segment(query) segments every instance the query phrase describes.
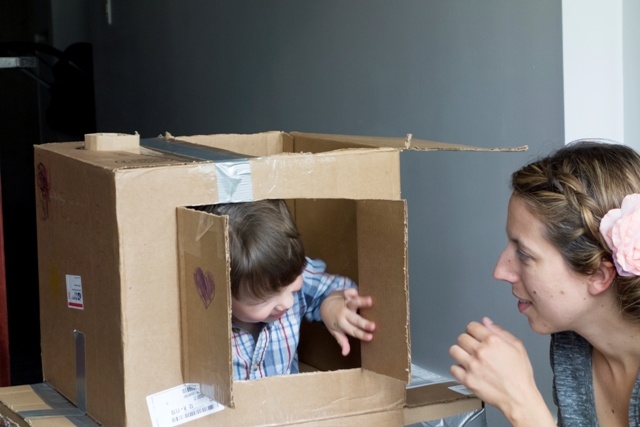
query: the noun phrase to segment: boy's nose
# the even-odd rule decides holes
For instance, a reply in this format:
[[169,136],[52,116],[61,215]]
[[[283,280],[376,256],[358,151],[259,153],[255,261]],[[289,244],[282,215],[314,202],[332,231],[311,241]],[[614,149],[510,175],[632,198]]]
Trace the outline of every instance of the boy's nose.
[[288,294],[286,295],[282,295],[284,296],[280,299],[279,303],[276,308],[280,311],[285,311],[290,309],[293,305],[294,299],[293,301],[293,296],[292,294]]

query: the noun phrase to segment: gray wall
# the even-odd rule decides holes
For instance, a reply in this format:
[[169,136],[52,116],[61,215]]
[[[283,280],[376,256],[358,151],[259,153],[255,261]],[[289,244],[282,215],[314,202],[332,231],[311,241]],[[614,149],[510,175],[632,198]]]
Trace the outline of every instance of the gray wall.
[[[530,145],[528,153],[403,153],[403,196],[409,200],[411,314],[414,363],[448,376],[448,350],[469,321],[488,315],[524,340],[532,358],[539,385],[550,403],[551,384],[547,352],[548,338],[535,336],[517,309],[508,285],[495,283],[490,273],[506,241],[504,230],[510,173],[528,160],[563,145],[561,9],[560,0],[489,0],[373,1],[205,1],[112,0],[113,24],[108,27],[102,2],[93,2],[90,12],[90,38],[94,44],[98,122],[100,131],[139,132],[146,138],[167,131],[177,135],[184,134],[277,130],[396,136],[411,133],[417,138],[483,146]],[[494,410],[489,410],[489,426],[507,426],[506,420]]]

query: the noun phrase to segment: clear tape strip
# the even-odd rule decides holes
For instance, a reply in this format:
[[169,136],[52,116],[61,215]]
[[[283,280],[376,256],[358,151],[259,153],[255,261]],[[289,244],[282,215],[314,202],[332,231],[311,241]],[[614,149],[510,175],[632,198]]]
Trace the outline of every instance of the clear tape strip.
[[40,410],[18,411],[17,413],[23,418],[37,418],[63,416],[73,424],[78,427],[98,427],[100,425],[87,416],[85,412],[79,409],[56,391],[53,387],[46,383],[30,385],[32,389],[41,399],[44,403],[51,407],[51,409],[45,410]]

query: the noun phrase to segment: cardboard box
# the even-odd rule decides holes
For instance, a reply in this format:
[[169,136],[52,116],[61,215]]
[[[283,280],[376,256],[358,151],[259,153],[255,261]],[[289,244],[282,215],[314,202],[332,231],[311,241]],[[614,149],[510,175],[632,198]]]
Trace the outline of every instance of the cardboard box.
[[[73,403],[77,392],[77,344],[73,331],[83,333],[87,413],[107,427],[147,427],[152,425],[146,399],[151,395],[190,382],[201,384],[201,390],[230,407],[190,423],[194,427],[214,425],[352,425],[363,416],[369,425],[400,426],[404,423],[405,386],[410,374],[405,202],[400,199],[400,150],[484,150],[477,148],[401,138],[381,138],[272,132],[254,135],[216,135],[145,140],[139,149],[128,142],[112,152],[102,143],[99,151],[85,149],[84,142],[36,145],[35,158],[43,372],[46,380]],[[185,327],[181,330],[180,264],[190,269],[184,248],[200,231],[195,224],[212,222],[202,236],[215,250],[224,233],[224,219],[203,214],[193,219],[194,211],[188,207],[232,201],[258,200],[268,198],[289,199],[310,256],[324,258],[330,272],[350,276],[377,301],[392,302],[393,314],[376,305],[365,314],[379,325],[374,341],[361,345],[361,368],[306,373],[249,382],[233,382],[228,371],[229,296],[221,289],[211,304],[222,304],[217,310],[194,311],[203,302],[185,293],[182,299]],[[344,231],[343,258],[326,251],[318,229]],[[200,317],[221,332],[208,338],[193,325]],[[309,358],[310,365],[318,369],[334,369],[335,361]],[[211,372],[220,372],[219,377],[210,378]],[[207,316],[214,312],[225,319]],[[393,226],[383,227],[390,218]],[[380,267],[390,268],[388,276]]]

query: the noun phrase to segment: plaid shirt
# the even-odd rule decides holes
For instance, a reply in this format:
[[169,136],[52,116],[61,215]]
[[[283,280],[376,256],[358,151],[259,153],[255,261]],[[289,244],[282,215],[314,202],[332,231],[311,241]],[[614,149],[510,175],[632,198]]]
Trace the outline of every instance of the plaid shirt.
[[263,378],[269,376],[298,373],[298,361],[297,350],[300,334],[300,326],[303,315],[310,321],[321,321],[320,306],[323,300],[332,292],[357,286],[350,279],[325,273],[326,266],[324,262],[307,258],[307,263],[303,271],[303,284],[301,290],[294,295],[294,305],[280,319],[264,325],[256,342],[250,333],[234,325],[232,330],[233,364],[234,380],[250,380]]

